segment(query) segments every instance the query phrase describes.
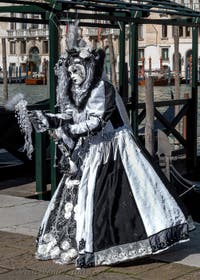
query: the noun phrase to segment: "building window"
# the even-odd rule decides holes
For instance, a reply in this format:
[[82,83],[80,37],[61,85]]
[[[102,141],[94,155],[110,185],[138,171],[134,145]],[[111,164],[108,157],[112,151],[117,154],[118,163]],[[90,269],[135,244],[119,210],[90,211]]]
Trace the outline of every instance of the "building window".
[[43,41],[43,53],[46,54],[48,53],[48,41]]
[[163,60],[169,60],[169,49],[167,48],[162,48],[161,51],[161,56]]
[[191,29],[190,27],[186,26],[185,33],[186,37],[190,37]]
[[26,54],[26,41],[21,41],[20,50],[21,54]]
[[10,54],[16,54],[16,42],[11,41],[10,44]]
[[162,25],[162,38],[167,38],[168,34],[168,29],[167,25]]
[[21,70],[21,72],[24,73],[26,72],[27,65],[25,64],[27,63],[22,63],[20,64]]
[[179,26],[179,37],[183,37],[183,26]]
[[143,26],[144,25],[140,24],[138,26],[138,38],[139,40],[143,40],[144,36],[143,38]]
[[[24,22],[21,24],[21,28],[23,29],[27,29],[27,24],[28,23]],[[27,15],[26,14],[22,14],[22,18],[25,19],[27,18]]]
[[[32,23],[31,26],[32,29],[38,29],[39,25],[36,23]],[[39,19],[39,15],[32,15],[32,19]]]
[[144,57],[144,50],[145,49],[141,48],[139,49],[138,50],[138,60],[141,61]]
[[[16,30],[16,22],[10,22],[10,29],[12,30]],[[11,18],[14,18],[16,16],[15,13],[11,13],[10,17],[11,15]]]

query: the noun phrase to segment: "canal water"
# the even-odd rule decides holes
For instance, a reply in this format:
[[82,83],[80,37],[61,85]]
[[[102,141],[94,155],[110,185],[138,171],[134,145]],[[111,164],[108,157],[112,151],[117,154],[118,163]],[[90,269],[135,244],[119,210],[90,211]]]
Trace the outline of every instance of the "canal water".
[[[8,84],[8,97],[10,98],[16,94],[19,93],[23,93],[29,105],[33,104],[37,102],[42,101],[48,98],[49,98],[49,94],[48,85],[29,85],[21,84],[15,83],[17,84]],[[159,101],[170,100],[172,95],[173,92],[174,94],[174,86],[164,86],[160,87],[156,86],[155,88],[154,86],[154,99],[155,101]],[[198,153],[200,156],[200,87],[198,87],[198,141]],[[180,85],[180,98],[184,98],[184,94],[189,93],[190,95],[191,90],[190,85]],[[145,87],[140,86],[142,87],[139,87],[139,99],[141,102],[144,101],[145,91]],[[0,84],[0,105],[4,104],[3,103],[3,99],[2,84]]]
[[[25,98],[28,102],[29,106],[30,105],[35,103],[46,99],[49,98],[48,87],[47,85],[27,85],[23,83],[22,84],[14,83],[12,84],[8,84],[8,99],[9,99],[13,96],[19,93],[23,93],[25,97]],[[3,97],[2,84],[0,84],[0,105],[4,104],[3,103]]]

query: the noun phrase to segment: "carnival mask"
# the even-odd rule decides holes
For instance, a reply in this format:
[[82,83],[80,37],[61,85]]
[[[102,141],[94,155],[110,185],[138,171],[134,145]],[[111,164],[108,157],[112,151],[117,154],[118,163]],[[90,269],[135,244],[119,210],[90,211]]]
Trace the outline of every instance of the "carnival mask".
[[74,85],[76,85],[80,86],[85,80],[86,76],[86,72],[85,67],[81,64],[73,64],[68,67],[68,72],[71,78]]

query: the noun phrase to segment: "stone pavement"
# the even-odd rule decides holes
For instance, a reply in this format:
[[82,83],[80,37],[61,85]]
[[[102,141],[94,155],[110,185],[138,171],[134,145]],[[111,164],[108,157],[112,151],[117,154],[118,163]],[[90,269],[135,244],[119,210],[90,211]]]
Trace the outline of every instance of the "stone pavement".
[[34,256],[35,248],[35,238],[43,215],[48,203],[47,201],[39,201],[35,199],[24,198],[30,192],[33,194],[34,185],[25,186],[0,190],[0,280],[34,280],[45,279],[54,280],[83,279],[106,280],[126,280],[130,279],[141,280],[200,280],[200,225],[196,224],[196,231],[191,232],[191,239],[189,242],[180,244],[163,253],[150,258],[147,258],[117,266],[107,267],[105,266],[80,270],[76,270],[74,265],[62,265],[56,264],[52,261],[42,261],[36,260]]

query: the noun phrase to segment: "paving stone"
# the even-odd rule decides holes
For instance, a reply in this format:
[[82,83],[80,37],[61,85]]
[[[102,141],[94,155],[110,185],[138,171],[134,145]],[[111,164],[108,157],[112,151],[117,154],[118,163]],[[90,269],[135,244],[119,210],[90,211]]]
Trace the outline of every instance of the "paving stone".
[[22,249],[14,248],[3,246],[4,247],[0,247],[0,259],[3,258],[7,258],[15,256],[19,256],[23,254],[24,254],[24,250]]
[[16,242],[10,242],[10,239],[9,242],[7,245],[9,247],[15,248],[19,248],[22,249],[22,248],[27,251],[27,250],[32,252],[35,253],[36,242],[35,237],[29,237],[31,238],[22,239]]
[[95,276],[96,277],[92,276],[91,276],[86,279],[94,280],[92,279],[99,280],[132,280],[137,279],[139,278],[134,278],[134,276],[122,274],[120,273],[104,272],[102,273],[101,273]]
[[49,276],[41,279],[44,280],[78,280],[79,279],[80,280],[80,278],[77,278],[73,276],[63,275],[56,275],[52,276]]
[[153,269],[159,269],[161,265],[166,265],[166,263],[161,262],[149,259],[142,259],[144,260],[135,261],[127,263],[122,264],[114,267],[112,267],[110,271],[115,272],[119,272],[133,275],[136,274],[147,271]]
[[160,269],[154,269],[139,273],[134,276],[138,277],[139,279],[146,280],[168,280],[175,279],[184,275],[195,270],[196,270],[196,268],[179,264],[170,263],[170,264],[163,265],[158,268]]
[[84,268],[82,269],[76,269],[74,265],[73,266],[73,270],[72,270],[66,274],[71,275],[77,277],[86,277],[86,278],[90,276],[91,276],[95,277],[94,276],[99,274],[103,272],[105,272],[109,270],[109,267],[105,266],[93,267],[85,269]]
[[24,235],[36,237],[37,236],[39,227],[41,223],[40,219],[39,221],[29,223],[22,225],[23,224],[14,225],[10,225],[4,228],[5,227],[1,227],[1,230],[4,231],[8,231],[14,233],[14,234],[17,233]]
[[[0,208],[0,214],[1,218],[0,223],[0,229],[5,231],[5,230],[9,231],[9,228],[15,227],[18,226],[18,227],[38,222],[38,226],[39,225],[41,221],[47,206],[46,206],[45,202],[42,202],[44,203],[37,201],[29,203],[14,206],[10,207]],[[27,231],[26,235],[29,235],[29,232]]]
[[0,266],[0,274],[3,273],[8,272],[8,270],[4,268],[1,268]]
[[9,239],[9,243],[16,242],[17,240],[17,242],[21,240],[25,240],[31,238],[30,236],[29,238],[29,236],[16,233],[8,232],[4,231],[0,231],[0,241],[7,242]]
[[21,205],[29,204],[30,203],[34,203],[35,201],[36,200],[31,200],[24,198],[20,197],[16,197],[7,195],[1,195],[0,198],[0,209],[3,208],[7,208],[16,206]]
[[200,278],[200,270],[196,270],[198,271],[194,271],[190,273],[180,277],[180,278],[175,279],[178,280],[199,280]]
[[22,269],[24,270],[14,270],[7,273],[0,274],[0,280],[37,280],[43,278],[44,278],[45,275],[43,274],[28,270]]
[[0,247],[4,246],[9,247],[15,248],[22,249],[25,251],[30,251],[35,252],[35,237],[31,237],[19,234],[14,233],[13,232],[11,236],[11,233],[4,232],[4,236],[1,233],[0,235]]
[[27,268],[32,270],[40,272],[46,274],[50,274],[54,275],[59,274],[64,272],[68,272],[68,271],[73,269],[74,267],[74,265],[65,265],[57,264],[51,260],[47,261],[35,260],[37,261],[33,263],[35,264],[28,265]]
[[36,260],[34,255],[28,252],[28,253],[21,255],[15,256],[8,258],[1,258],[0,261],[0,266],[5,268],[12,269],[17,269],[29,267],[29,266],[34,265],[34,263],[38,262],[38,260]]

